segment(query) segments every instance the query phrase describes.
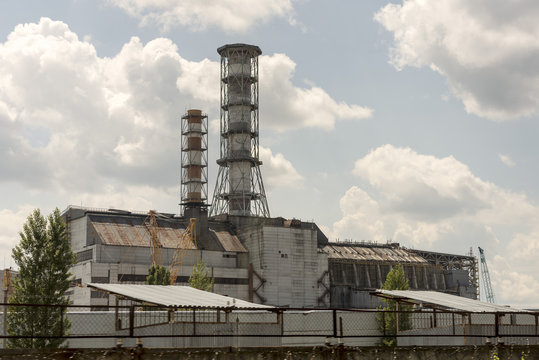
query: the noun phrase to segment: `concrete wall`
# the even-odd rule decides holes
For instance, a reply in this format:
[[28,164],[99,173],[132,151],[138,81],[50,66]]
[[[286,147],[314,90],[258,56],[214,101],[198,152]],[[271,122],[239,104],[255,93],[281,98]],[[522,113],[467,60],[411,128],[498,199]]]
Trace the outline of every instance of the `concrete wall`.
[[[130,283],[143,283],[147,275],[151,257],[149,248],[143,247],[110,246],[102,245],[92,245],[86,249],[94,249],[95,259],[80,262],[71,269],[76,280],[83,284],[92,282],[103,283],[118,283],[119,274],[124,274],[121,282]],[[248,274],[247,261],[241,261],[241,254],[223,252],[219,251],[197,250],[188,253],[185,257],[178,276],[185,280],[191,275],[194,264],[201,259],[204,261],[210,273],[216,280],[213,290],[215,293],[248,300]],[[113,305],[115,301],[111,301],[103,294],[96,294],[96,290],[72,286],[69,290],[73,304],[84,305]],[[164,263],[166,264],[172,256],[174,249],[164,249],[163,254]],[[187,281],[178,284],[187,285]]]
[[72,251],[77,252],[83,250],[88,245],[87,240],[88,217],[84,216],[70,221],[68,229],[70,234],[71,245]]
[[[425,329],[409,330],[401,332],[402,335],[406,335],[406,337],[401,337],[397,339],[398,346],[440,346],[485,345],[487,342],[487,337],[481,335],[488,333],[493,333],[493,325],[466,325],[464,326],[455,328],[455,334],[458,336],[449,336],[453,334],[453,327],[439,327],[431,329]],[[491,343],[496,343],[500,341],[507,345],[539,345],[539,337],[532,338],[515,336],[514,337],[504,336],[497,338],[492,336],[488,338]],[[519,325],[513,325],[500,328],[500,333],[517,334],[535,334],[535,326],[526,325],[524,326]],[[417,336],[412,335],[417,334]]]
[[[266,226],[262,225],[241,230],[238,233],[239,238],[249,251],[249,260],[253,265],[253,269],[266,281],[257,292],[266,300],[264,304],[293,307],[317,307],[319,294],[323,291],[318,288],[318,280],[321,275],[319,271],[324,269],[324,255],[318,256],[317,245],[317,233],[315,229],[306,229],[290,227]],[[257,302],[262,302],[256,295],[253,300]],[[257,279],[253,285],[257,287]]]

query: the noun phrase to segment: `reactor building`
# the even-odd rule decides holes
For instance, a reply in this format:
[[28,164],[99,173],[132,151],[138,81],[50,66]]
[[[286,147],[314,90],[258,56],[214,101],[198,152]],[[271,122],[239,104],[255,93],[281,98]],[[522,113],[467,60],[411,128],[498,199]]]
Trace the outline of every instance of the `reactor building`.
[[114,305],[112,296],[80,285],[87,283],[144,283],[151,264],[167,266],[171,272],[171,284],[186,285],[195,265],[202,260],[214,279],[213,292],[263,304],[296,308],[376,308],[380,300],[369,295],[371,291],[381,288],[389,271],[397,264],[402,264],[413,290],[434,290],[477,299],[478,295],[477,261],[472,255],[457,255],[407,249],[395,243],[380,244],[367,242],[330,242],[315,223],[279,217],[271,217],[260,170],[259,149],[259,121],[258,56],[262,53],[259,47],[245,44],[230,44],[217,49],[220,56],[220,157],[217,161],[219,168],[211,207],[208,203],[207,115],[196,109],[189,110],[181,118],[181,200],[182,214],[168,214],[151,211],[142,213],[116,209],[99,209],[70,206],[63,212],[72,249],[76,253],[78,261],[72,269],[75,279],[68,293],[73,303],[84,305]]

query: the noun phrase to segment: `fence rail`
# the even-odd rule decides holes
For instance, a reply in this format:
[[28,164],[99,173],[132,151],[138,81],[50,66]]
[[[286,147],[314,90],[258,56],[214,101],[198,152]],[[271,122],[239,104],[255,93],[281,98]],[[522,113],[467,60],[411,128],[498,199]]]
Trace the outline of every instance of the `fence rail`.
[[[508,343],[539,344],[539,312],[505,313],[476,313],[434,310],[410,311],[391,311],[348,309],[294,309],[286,308],[252,309],[168,308],[136,304],[113,306],[52,305],[20,304],[0,304],[3,313],[0,317],[3,327],[0,337],[3,341],[28,340],[30,345],[38,339],[129,339],[144,338],[175,339],[188,338],[221,339],[225,339],[252,338],[262,338],[273,344],[277,341],[297,344],[334,339],[339,341],[366,340],[365,344],[374,344],[385,338],[398,339],[399,343],[408,344],[427,338],[444,338],[446,342],[455,343],[454,338],[465,344],[482,343],[488,338],[497,339],[503,338]],[[170,346],[175,344],[170,340]]]

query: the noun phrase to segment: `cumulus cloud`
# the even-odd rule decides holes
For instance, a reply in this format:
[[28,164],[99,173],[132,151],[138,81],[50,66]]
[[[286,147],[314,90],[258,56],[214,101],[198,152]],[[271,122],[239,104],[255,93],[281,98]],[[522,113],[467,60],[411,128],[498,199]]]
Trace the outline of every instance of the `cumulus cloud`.
[[510,156],[505,154],[499,154],[499,157],[502,162],[503,163],[508,166],[510,167],[514,167],[516,164]]
[[[0,181],[16,181],[34,189],[58,189],[65,192],[99,192],[106,185],[132,185],[141,186],[151,183],[156,187],[166,188],[176,184],[179,171],[179,116],[192,106],[203,109],[214,120],[219,114],[219,63],[205,59],[197,62],[182,58],[177,47],[170,39],[159,38],[144,44],[135,36],[113,57],[99,57],[92,44],[80,40],[65,23],[44,18],[40,22],[17,26],[5,42],[0,44],[0,124],[3,130],[0,134],[0,163],[5,171],[0,172]],[[264,108],[264,127],[275,129],[315,126],[331,128],[336,118],[352,118],[361,116],[362,110],[356,105],[339,104],[320,88],[299,88],[292,85],[291,78],[295,64],[285,55],[274,55],[261,58],[261,89],[270,104]],[[262,150],[269,166],[268,176],[275,180],[274,184],[288,186],[301,178],[290,163],[280,154],[272,155],[269,149]],[[275,112],[270,111],[278,96],[284,93],[289,95],[280,101]],[[309,112],[318,110],[325,116],[317,118]],[[271,168],[280,173],[273,176]]]
[[[28,205],[21,205],[14,210],[8,209],[0,209],[0,260],[2,260],[6,263],[1,264],[8,267],[12,265],[11,254],[11,249],[18,244],[20,238],[19,233],[22,229],[22,227],[28,216],[31,214],[35,207]],[[44,216],[48,213],[44,212]]]
[[265,183],[269,188],[278,187],[300,187],[304,179],[297,171],[289,160],[286,159],[283,154],[279,153],[273,154],[271,149],[260,146],[259,153],[260,159],[263,163],[262,172],[263,170]]
[[463,102],[467,112],[498,121],[536,114],[539,106],[539,70],[535,64],[539,61],[539,41],[536,35],[539,30],[539,25],[536,20],[539,15],[539,7],[536,1],[530,0],[515,2],[484,0],[475,1],[457,0],[423,1],[419,0],[407,0],[400,4],[388,4],[375,14],[375,19],[394,35],[394,46],[391,53],[391,62],[398,70],[408,66],[420,67],[427,66],[445,76],[452,91]]
[[[399,242],[406,246],[464,253],[471,246],[483,246],[491,256],[499,255],[505,262],[500,261],[492,267],[500,274],[495,285],[499,293],[511,294],[518,284],[521,294],[527,294],[539,284],[526,286],[525,274],[537,273],[539,268],[534,259],[539,255],[539,208],[528,200],[525,195],[509,191],[474,175],[467,166],[451,156],[443,158],[420,154],[409,148],[400,148],[385,144],[356,161],[353,171],[360,181],[361,186],[352,186],[339,201],[343,217],[333,224],[332,234],[337,237],[384,242],[388,240]],[[511,272],[513,277],[523,276],[509,287],[502,274],[506,271]],[[509,298],[505,296],[504,301],[509,302]]]
[[130,183],[145,182],[151,176],[158,185],[171,185],[175,176],[158,176],[157,172],[163,169],[172,169],[178,160],[173,156],[162,156],[164,151],[174,152],[179,136],[178,116],[183,112],[188,95],[176,85],[182,70],[182,59],[173,43],[166,39],[155,39],[144,46],[137,37],[125,44],[120,53],[112,58],[99,58],[91,44],[81,41],[64,23],[44,18],[37,24],[18,25],[0,47],[0,110],[0,122],[3,126],[0,160],[9,169],[0,175],[0,181],[17,180],[39,189],[55,187],[76,190],[91,188],[93,183],[99,189],[104,178],[126,180]]
[[271,56],[261,56],[259,68],[261,108],[264,113],[264,120],[269,122],[264,125],[279,131],[308,127],[320,128],[327,130],[333,129],[337,120],[363,119],[371,116],[373,112],[371,108],[336,101],[320,87],[310,86],[303,88],[293,85],[292,80],[296,64],[290,58],[283,54],[275,54]]
[[[191,107],[199,108],[208,113],[210,120],[219,117],[219,63],[207,59],[192,61],[181,56],[177,46],[170,39],[160,38],[145,43],[133,36],[114,57],[100,57],[91,43],[81,40],[64,22],[43,18],[39,22],[18,25],[0,46],[0,167],[0,183],[15,183],[34,196],[53,197],[61,208],[70,203],[96,207],[117,207],[131,209],[169,209],[178,203],[180,163],[180,116]],[[267,67],[261,86],[271,104],[279,93],[287,92],[291,96],[280,103],[283,107],[273,117],[267,107],[261,111],[264,126],[271,129],[310,127],[331,128],[335,119],[356,117],[355,105],[338,104],[323,89],[294,87],[291,82],[295,64],[285,55],[274,55],[261,58],[261,71]],[[263,168],[267,183],[273,189],[296,186],[304,180],[288,159],[268,148],[261,148],[261,157],[265,164]],[[311,113],[294,110],[313,107],[329,107],[327,118],[315,125],[310,123]],[[10,223],[0,223],[2,241],[7,245],[14,236]],[[19,209],[4,209],[3,219],[20,227],[21,222],[9,220]],[[32,210],[24,209],[24,217]]]
[[[359,191],[353,187],[341,200],[341,210],[346,214],[355,214],[359,211],[364,212],[360,207],[346,204],[360,204],[364,207],[366,202],[377,205],[370,205],[368,211],[372,213],[376,210],[393,221],[401,217],[409,221],[405,227],[398,227],[400,232],[386,232],[384,236],[395,237],[398,233],[404,240],[413,240],[413,233],[423,228],[423,232],[434,235],[447,232],[459,221],[478,221],[492,230],[498,225],[517,225],[523,223],[532,224],[538,217],[538,208],[528,201],[525,195],[511,192],[481,179],[473,174],[469,167],[452,157],[441,158],[420,154],[409,148],[398,148],[391,145],[384,145],[372,151],[362,158],[356,161],[353,173],[364,181],[372,191],[368,193],[361,191],[361,197],[357,199]],[[439,227],[438,231],[428,230],[428,224]],[[421,225],[410,227],[410,223],[416,223]],[[431,241],[436,241],[439,236],[433,236]],[[409,227],[409,231],[404,230]]]
[[208,0],[204,1],[188,0],[181,1],[167,0],[108,0],[109,3],[120,8],[133,17],[140,19],[141,26],[156,25],[163,31],[168,31],[180,25],[193,31],[200,31],[210,27],[215,27],[228,32],[243,32],[261,22],[266,22],[273,18],[286,18],[293,26],[296,22],[293,16],[293,6],[291,0],[266,0],[262,1],[236,0]]
[[167,188],[158,188],[147,185],[129,185],[125,186],[119,185],[105,185],[100,193],[88,192],[83,192],[75,194],[68,194],[68,200],[69,204],[74,204],[92,208],[102,208],[127,209],[133,211],[138,211],[145,212],[151,209],[166,212],[170,207],[171,200],[176,200],[175,203],[179,202],[180,193],[179,185]]

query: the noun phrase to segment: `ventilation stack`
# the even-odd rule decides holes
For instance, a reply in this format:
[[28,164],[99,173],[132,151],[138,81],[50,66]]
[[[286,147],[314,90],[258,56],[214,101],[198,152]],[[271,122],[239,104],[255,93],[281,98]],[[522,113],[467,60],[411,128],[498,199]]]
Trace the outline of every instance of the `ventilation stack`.
[[181,204],[183,207],[184,216],[186,219],[197,218],[196,233],[198,238],[204,238],[203,234],[207,231],[207,133],[207,115],[203,114],[201,110],[190,109],[181,119],[181,130],[182,134],[181,155]]
[[221,88],[220,99],[221,103],[220,120],[220,157],[217,161],[219,168],[210,215],[228,214],[238,216],[259,216],[266,217],[270,216],[260,169],[262,163],[259,159],[258,76],[258,57],[261,53],[260,47],[243,44],[233,44],[221,47],[217,50],[221,57]]

